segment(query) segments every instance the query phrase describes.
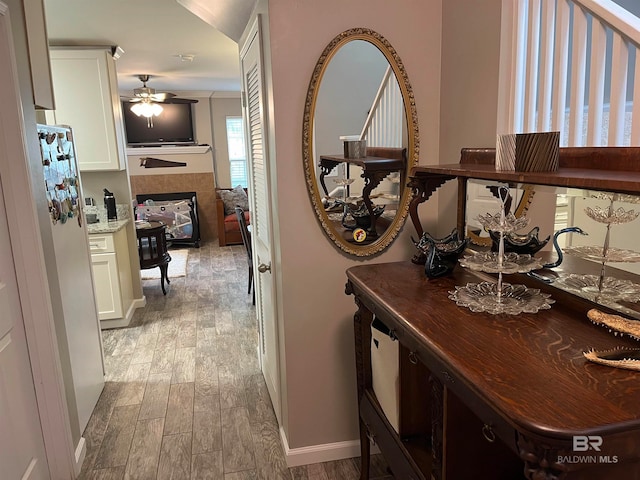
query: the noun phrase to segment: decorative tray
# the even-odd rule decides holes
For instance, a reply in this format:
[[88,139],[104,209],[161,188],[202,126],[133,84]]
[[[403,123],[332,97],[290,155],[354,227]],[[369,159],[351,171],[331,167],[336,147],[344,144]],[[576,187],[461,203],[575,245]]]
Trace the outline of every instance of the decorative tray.
[[532,256],[528,254],[519,254],[512,252],[504,253],[502,265],[499,265],[499,254],[495,252],[488,253],[477,253],[473,255],[467,255],[459,260],[461,266],[476,271],[482,271],[488,273],[502,273],[506,274],[521,273],[527,273],[533,270],[542,268],[543,262],[541,259]]
[[630,250],[615,248],[608,248],[606,253],[603,257],[603,247],[599,246],[570,246],[565,248],[565,253],[577,256],[581,258],[601,262],[620,262],[633,263],[640,262],[640,252]]
[[465,287],[456,286],[456,291],[449,291],[449,298],[455,301],[457,305],[469,308],[473,312],[486,312],[492,314],[507,314],[516,315],[522,313],[536,313],[540,310],[549,309],[551,304],[555,302],[548,293],[541,293],[539,289],[530,289],[523,285],[514,285],[507,283],[502,283],[502,293],[498,296],[498,284],[490,282],[482,282],[480,283],[468,283]]

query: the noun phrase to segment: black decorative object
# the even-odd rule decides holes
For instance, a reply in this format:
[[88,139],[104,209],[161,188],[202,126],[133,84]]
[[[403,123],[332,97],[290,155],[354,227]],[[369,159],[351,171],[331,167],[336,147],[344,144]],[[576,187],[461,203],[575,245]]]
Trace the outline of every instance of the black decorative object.
[[459,257],[467,247],[468,239],[460,239],[456,228],[448,235],[440,239],[436,239],[426,231],[422,236],[419,242],[413,241],[417,248],[426,255],[425,269],[425,273],[428,278],[437,278],[451,273],[458,262]]
[[[504,233],[504,252],[512,252],[520,254],[524,254],[533,255],[543,248],[547,244],[551,237],[549,236],[543,240],[539,240],[538,236],[539,232],[539,227],[534,227],[528,234],[519,234],[514,232]],[[491,251],[497,252],[499,248],[500,234],[497,232],[490,230],[489,234],[492,240],[492,244]]]
[[[369,229],[372,223],[371,221],[371,217],[364,203],[360,202],[356,205],[344,202],[344,212],[341,223],[343,227],[349,230],[353,230],[357,228]],[[373,209],[373,213],[376,218],[380,217],[384,211],[386,205],[374,205]],[[353,220],[351,221],[348,220],[349,215]]]

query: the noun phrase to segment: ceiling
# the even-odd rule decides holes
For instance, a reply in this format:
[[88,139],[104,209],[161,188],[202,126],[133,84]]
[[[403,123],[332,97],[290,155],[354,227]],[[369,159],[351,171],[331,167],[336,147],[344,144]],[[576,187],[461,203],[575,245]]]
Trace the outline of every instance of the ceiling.
[[[207,0],[179,0],[219,29],[205,22],[175,0],[44,0],[48,34],[50,45],[104,45],[119,46],[125,51],[117,61],[118,82],[120,93],[126,95],[141,85],[136,75],[149,74],[148,86],[160,91],[196,91],[203,92],[240,91],[240,77],[238,47],[237,43],[255,0],[216,0],[216,9],[201,7]],[[180,59],[180,54],[194,56],[192,61]],[[237,20],[246,17],[244,23]]]

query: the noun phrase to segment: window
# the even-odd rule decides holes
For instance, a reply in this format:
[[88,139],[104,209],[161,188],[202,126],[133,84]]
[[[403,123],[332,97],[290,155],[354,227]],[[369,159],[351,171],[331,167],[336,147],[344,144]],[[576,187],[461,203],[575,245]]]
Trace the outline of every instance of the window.
[[244,130],[242,117],[226,116],[226,123],[228,150],[230,168],[231,186],[234,187],[240,185],[244,187],[248,187],[247,170],[247,163],[245,143]]

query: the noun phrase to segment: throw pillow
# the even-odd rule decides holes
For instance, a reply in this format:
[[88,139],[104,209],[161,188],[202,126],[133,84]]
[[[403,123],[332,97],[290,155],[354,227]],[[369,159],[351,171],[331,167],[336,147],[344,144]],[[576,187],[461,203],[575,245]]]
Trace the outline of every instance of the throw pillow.
[[220,190],[219,193],[222,200],[223,199],[225,216],[230,215],[235,213],[235,207],[239,206],[244,209],[242,210],[249,211],[248,197],[243,187],[239,185],[232,190]]

